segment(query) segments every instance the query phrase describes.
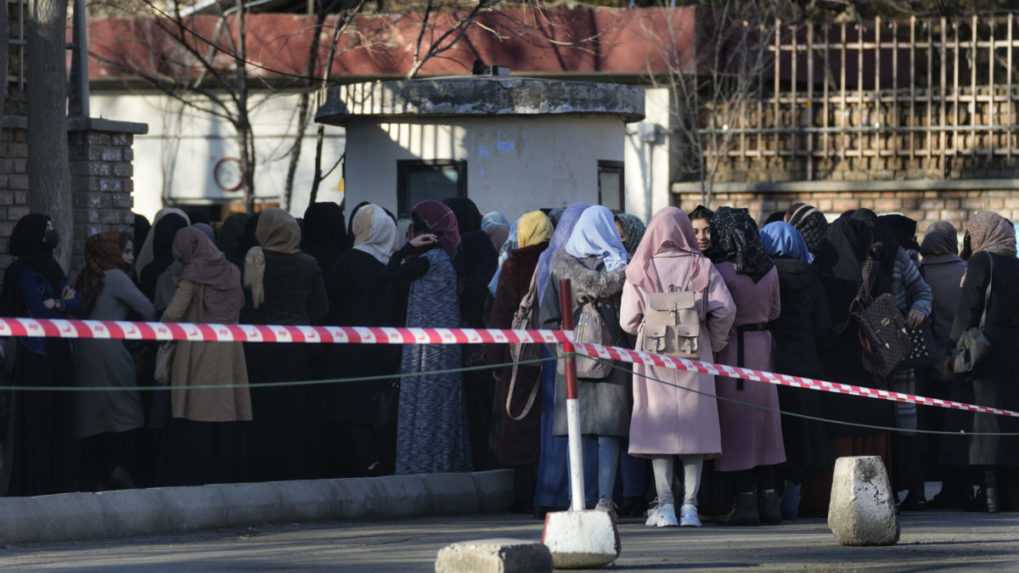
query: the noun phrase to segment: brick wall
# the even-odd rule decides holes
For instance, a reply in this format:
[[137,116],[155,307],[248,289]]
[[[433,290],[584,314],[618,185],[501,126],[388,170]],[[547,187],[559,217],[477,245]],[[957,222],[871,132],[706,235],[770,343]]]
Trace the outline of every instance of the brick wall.
[[[725,205],[748,208],[759,223],[773,212],[786,210],[793,202],[800,201],[812,204],[833,219],[844,211],[860,208],[869,208],[879,213],[900,212],[918,221],[920,234],[932,223],[941,220],[948,220],[961,230],[971,214],[984,210],[994,211],[1014,221],[1019,221],[1019,192],[1005,189],[990,190],[984,189],[956,189],[885,191],[852,190],[848,191],[786,191],[780,189],[755,192],[717,192],[713,194],[712,206],[716,207]],[[682,192],[674,194],[678,205],[688,211],[701,202],[701,195],[693,192]]]
[[7,243],[16,222],[29,212],[28,201],[28,179],[27,170],[28,148],[26,141],[26,132],[23,126],[12,125],[0,128],[0,272],[7,269],[11,261],[8,251]]

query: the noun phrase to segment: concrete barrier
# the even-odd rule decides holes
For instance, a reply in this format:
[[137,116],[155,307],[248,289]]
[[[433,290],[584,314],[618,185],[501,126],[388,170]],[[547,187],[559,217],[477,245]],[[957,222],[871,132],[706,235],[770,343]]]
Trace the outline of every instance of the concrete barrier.
[[490,539],[464,542],[450,545],[439,551],[435,566],[436,573],[551,573],[553,569],[552,555],[546,546],[538,542],[512,539]]
[[513,470],[496,470],[475,473],[423,474],[385,477],[253,483],[142,489],[92,493],[73,493],[21,498],[0,498],[0,544],[15,544],[112,538],[264,524],[465,514],[506,511],[513,502]]
[[828,525],[840,544],[849,546],[892,545],[898,542],[900,534],[893,491],[890,485],[885,467],[880,457],[875,456],[843,457],[836,459],[828,518]]

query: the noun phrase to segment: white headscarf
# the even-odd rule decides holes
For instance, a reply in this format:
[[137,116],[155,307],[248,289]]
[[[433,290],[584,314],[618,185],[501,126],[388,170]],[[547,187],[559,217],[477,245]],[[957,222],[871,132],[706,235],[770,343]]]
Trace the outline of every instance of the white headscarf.
[[154,247],[155,229],[160,220],[167,215],[174,214],[181,216],[186,220],[188,225],[190,225],[190,220],[186,212],[180,209],[174,208],[164,208],[157,213],[151,225],[151,228],[135,260],[135,268],[139,273],[154,260]]
[[383,264],[388,264],[391,255],[395,250],[398,236],[396,224],[388,214],[380,206],[369,204],[360,208],[353,219],[351,231],[354,237],[354,249],[367,253]]

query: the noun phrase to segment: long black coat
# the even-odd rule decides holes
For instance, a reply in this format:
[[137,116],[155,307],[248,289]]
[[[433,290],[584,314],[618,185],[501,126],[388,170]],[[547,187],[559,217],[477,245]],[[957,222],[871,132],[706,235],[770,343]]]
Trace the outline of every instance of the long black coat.
[[[820,352],[821,344],[831,336],[832,327],[826,294],[817,271],[813,266],[798,259],[778,258],[774,260],[779,274],[782,314],[773,325],[775,369],[780,373],[813,378],[823,378],[824,372]],[[790,416],[783,416],[783,433],[788,461],[792,467],[804,470],[830,465],[832,459],[827,429],[824,424]],[[815,391],[780,386],[779,391],[781,408],[786,411],[815,416],[823,416],[823,395]]]
[[[977,404],[1019,411],[1019,386],[1015,382],[1015,374],[1019,366],[1019,297],[1014,296],[1019,286],[1019,259],[1007,256],[978,253],[970,257],[952,333],[952,340],[957,340],[966,329],[979,326],[983,310],[987,285],[991,281],[991,293],[985,333],[993,345],[990,354],[973,375],[953,383],[971,386],[973,399]],[[959,455],[956,462],[977,465],[1019,465],[1019,440],[1013,437],[978,436],[968,439],[968,456]],[[964,429],[975,432],[1014,433],[1019,431],[1019,419],[983,414],[960,413],[949,417],[949,430]],[[963,454],[966,450],[957,447],[956,454]],[[993,282],[991,278],[991,260],[993,256]]]

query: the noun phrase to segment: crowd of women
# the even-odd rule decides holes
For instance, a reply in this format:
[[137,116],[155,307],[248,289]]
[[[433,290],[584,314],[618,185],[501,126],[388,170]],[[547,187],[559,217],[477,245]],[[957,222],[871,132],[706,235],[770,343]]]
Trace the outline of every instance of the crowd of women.
[[[758,226],[746,209],[663,209],[649,221],[586,203],[527,212],[514,223],[495,211],[484,216],[470,199],[416,204],[404,239],[393,214],[373,203],[359,204],[347,217],[340,204],[314,203],[299,221],[280,209],[230,217],[215,227],[173,208],[160,211],[151,228],[139,217],[134,234],[104,233],[87,239],[84,266],[70,282],[52,254],[60,241],[46,215],[28,215],[14,229],[1,301],[4,316],[298,325],[559,328],[570,311],[581,340],[834,381],[1019,410],[1019,386],[1008,382],[1019,363],[1019,299],[1007,295],[1019,282],[1015,232],[1010,221],[987,211],[968,218],[960,250],[957,229],[945,221],[932,225],[918,242],[916,221],[859,209],[831,221],[811,205],[797,203]],[[160,345],[103,340],[10,339],[4,342],[3,373],[19,386],[74,387],[75,391],[11,392],[4,403],[4,486],[10,496],[133,487],[514,468],[517,510],[539,513],[569,506],[563,368],[552,347],[299,345],[176,342]],[[905,507],[964,506],[985,511],[1019,507],[1019,478],[1015,419],[842,396],[660,368],[577,358],[588,507],[647,517],[648,526],[699,526],[702,512],[734,525],[769,523],[826,510],[834,458],[844,455],[883,456]],[[915,343],[908,356],[879,375],[869,366],[861,307],[887,293]],[[947,358],[966,331],[980,328],[992,349],[970,373],[955,374]],[[569,279],[574,309],[560,308],[561,280]],[[941,494],[928,500],[928,481],[942,481]],[[934,436],[926,430],[947,430],[956,436]]]

